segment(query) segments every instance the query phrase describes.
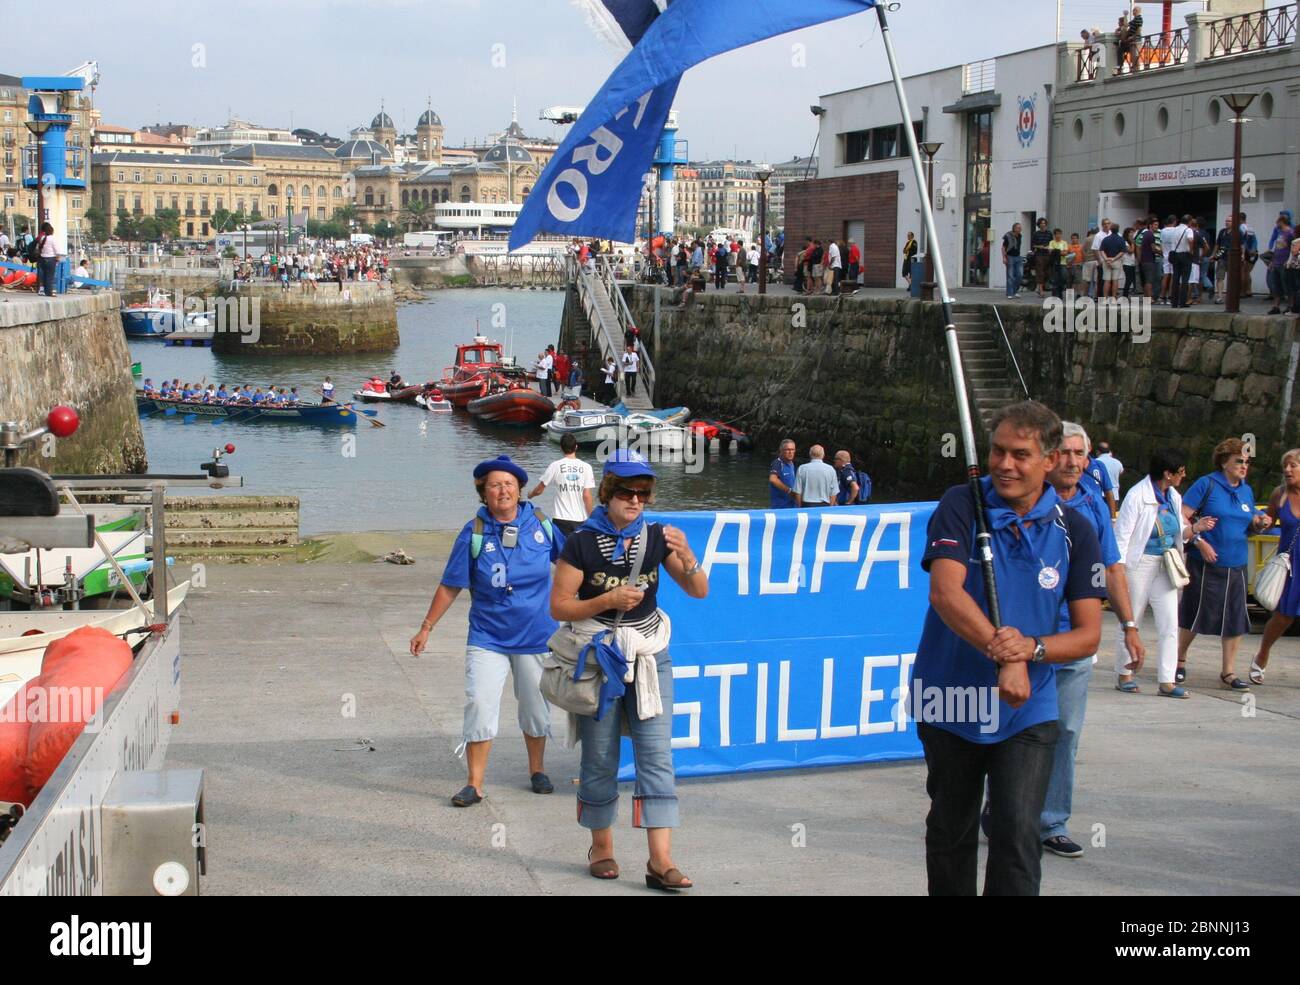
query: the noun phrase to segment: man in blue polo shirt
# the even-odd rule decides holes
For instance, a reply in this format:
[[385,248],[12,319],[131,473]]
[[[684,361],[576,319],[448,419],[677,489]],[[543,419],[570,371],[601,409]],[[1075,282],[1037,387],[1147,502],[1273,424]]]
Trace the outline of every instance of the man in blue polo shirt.
[[1098,486],[1112,518],[1116,515],[1118,508],[1116,486],[1107,467],[1097,459],[1088,457],[1083,470]]
[[780,443],[778,457],[772,461],[769,471],[770,504],[773,509],[794,508],[797,504],[794,493],[796,478],[796,470],[794,463],[796,449],[795,442],[788,438]]
[[[1087,432],[1076,422],[1064,422],[1059,464],[1047,477],[1063,506],[1088,520],[1099,540],[1101,561],[1106,571],[1105,583],[1110,603],[1124,630],[1124,639],[1131,661],[1128,666],[1133,674],[1142,667],[1144,650],[1133,613],[1124,564],[1112,528],[1110,513],[1100,488],[1084,470],[1091,448]],[[1096,655],[1056,666],[1059,735],[1041,821],[1043,847],[1059,856],[1071,858],[1082,856],[1084,849],[1069,838],[1067,824],[1071,815],[1075,756],[1086,710],[1088,688]],[[1063,633],[1072,629],[1067,603],[1061,603],[1059,629]],[[1130,680],[1128,686],[1134,690],[1138,687]]]
[[[1100,559],[1097,535],[1084,517],[1063,507],[1046,478],[1059,461],[1062,426],[1056,415],[1040,403],[1026,401],[1003,408],[992,420],[988,477],[981,481],[1003,625],[996,630],[987,616],[984,580],[975,545],[975,505],[967,484],[948,489],[930,521],[922,567],[931,573],[930,602],[908,692],[928,767],[927,790],[932,802],[926,823],[926,857],[929,892],[933,895],[976,894],[980,802],[988,778],[992,827],[984,888],[985,895],[1036,895],[1039,890],[1042,846],[1038,832],[1057,734],[1056,665],[1092,655],[1100,641],[1102,587],[1093,576]],[[1067,603],[1072,629],[1059,633],[1059,608]]]

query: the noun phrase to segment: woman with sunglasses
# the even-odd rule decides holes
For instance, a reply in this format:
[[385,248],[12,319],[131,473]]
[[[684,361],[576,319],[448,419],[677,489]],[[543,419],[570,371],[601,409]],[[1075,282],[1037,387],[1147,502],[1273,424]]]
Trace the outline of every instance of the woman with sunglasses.
[[[1155,620],[1158,692],[1161,696],[1183,699],[1190,695],[1176,680],[1178,612],[1178,590],[1169,578],[1164,553],[1170,549],[1181,551],[1187,539],[1214,526],[1213,519],[1203,519],[1192,525],[1183,521],[1182,500],[1177,488],[1186,476],[1185,457],[1180,451],[1165,449],[1153,452],[1147,476],[1132,487],[1124,497],[1115,527],[1115,538],[1127,571],[1134,620],[1139,620],[1149,603]],[[1116,652],[1116,690],[1131,694],[1141,691],[1134,678],[1141,665],[1130,657],[1121,627]]]
[[1248,534],[1265,531],[1274,521],[1264,512],[1256,512],[1254,495],[1246,480],[1250,461],[1241,438],[1228,438],[1216,445],[1213,458],[1216,471],[1198,479],[1190,488],[1181,505],[1184,520],[1199,524],[1188,542],[1187,566],[1190,579],[1180,602],[1177,683],[1185,681],[1187,652],[1198,633],[1221,637],[1222,651],[1221,685],[1233,691],[1247,691],[1251,685],[1235,676],[1235,661],[1241,638],[1249,631],[1246,576]]
[[[647,829],[649,852],[646,881],[651,888],[674,890],[691,888],[692,882],[675,866],[671,853],[671,831],[679,822],[671,748],[673,683],[669,651],[671,622],[656,602],[661,569],[667,572],[689,597],[703,599],[708,595],[708,578],[681,530],[645,521],[644,510],[653,500],[656,474],[636,452],[617,451],[605,465],[596,511],[567,541],[556,568],[551,597],[551,616],[570,625],[575,633],[587,636],[610,628],[622,613],[615,635],[628,667],[625,692],[602,710],[600,717],[576,716],[577,736],[582,746],[577,804],[579,825],[590,830],[589,873],[599,879],[618,879],[620,869],[614,858],[613,825],[617,815],[620,739],[625,729],[630,736],[636,769],[632,825]],[[627,584],[637,558],[642,559],[635,585]]]

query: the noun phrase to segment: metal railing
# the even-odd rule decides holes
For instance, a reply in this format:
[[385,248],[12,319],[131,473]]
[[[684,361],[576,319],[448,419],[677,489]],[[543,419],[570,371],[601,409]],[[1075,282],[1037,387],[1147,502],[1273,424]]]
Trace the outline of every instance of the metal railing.
[[618,331],[618,327],[607,324],[604,314],[596,303],[597,291],[602,289],[595,284],[596,276],[590,273],[579,265],[575,268],[580,300],[596,339],[602,361],[607,356],[612,356],[617,360],[620,349],[616,344],[610,331]]
[[995,73],[996,59],[991,58],[976,62],[968,63],[963,66],[963,94],[967,95],[980,93],[993,90],[995,86]]
[[1011,345],[1002,320],[996,304],[991,305],[1000,329],[1007,350],[1025,393],[1026,398],[1030,398],[1030,392],[1019,366],[1013,349]]
[[1296,4],[1292,4],[1230,17],[1210,22],[1205,28],[1210,32],[1209,55],[1210,59],[1286,46],[1295,42],[1297,25]]
[[1189,28],[1185,27],[1173,31],[1151,34],[1139,38],[1136,47],[1121,41],[1117,73],[1123,75],[1134,74],[1184,64],[1190,58]]
[[[613,267],[607,264],[601,276],[602,279],[624,332],[635,323],[617,281]],[[655,387],[655,369],[650,355],[638,332],[636,349],[639,359],[639,372],[643,374],[649,393],[653,394]]]
[[1096,79],[1098,72],[1100,60],[1100,53],[1097,47],[1086,45],[1076,50],[1076,82],[1090,82]]

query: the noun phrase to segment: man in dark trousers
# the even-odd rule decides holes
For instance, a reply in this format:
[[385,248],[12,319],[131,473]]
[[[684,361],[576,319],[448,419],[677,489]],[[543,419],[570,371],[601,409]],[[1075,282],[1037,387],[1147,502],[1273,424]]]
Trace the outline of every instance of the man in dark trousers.
[[[931,895],[975,895],[977,887],[979,815],[986,777],[989,787],[991,834],[984,885],[985,895],[1038,895],[1041,873],[1040,823],[1058,734],[1055,665],[1088,657],[1098,649],[1101,631],[1101,600],[1106,594],[1097,535],[1087,519],[1062,505],[1047,476],[1059,463],[1062,421],[1043,404],[1027,401],[1003,408],[992,420],[988,472],[979,484],[987,516],[1002,623],[996,630],[988,617],[984,577],[975,540],[977,506],[966,483],[947,490],[930,521],[922,567],[930,573],[929,607],[909,687],[907,706],[924,747],[931,807],[926,820],[926,863]],[[1060,605],[1066,604],[1072,629],[1058,632]]]

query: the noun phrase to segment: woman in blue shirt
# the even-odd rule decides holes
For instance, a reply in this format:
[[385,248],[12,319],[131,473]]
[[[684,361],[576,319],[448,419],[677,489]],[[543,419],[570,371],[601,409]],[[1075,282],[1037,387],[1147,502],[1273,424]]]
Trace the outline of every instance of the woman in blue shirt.
[[1270,497],[1267,510],[1270,519],[1281,526],[1278,551],[1290,553],[1291,563],[1280,600],[1277,607],[1265,626],[1262,640],[1256,657],[1250,667],[1249,676],[1252,683],[1262,685],[1272,646],[1290,626],[1300,611],[1300,578],[1297,578],[1297,542],[1300,538],[1300,449],[1291,449],[1282,456],[1282,468],[1284,483],[1276,488]]
[[1213,459],[1216,471],[1198,479],[1183,498],[1182,513],[1189,523],[1196,517],[1215,520],[1212,527],[1202,523],[1199,532],[1190,539],[1187,563],[1190,582],[1183,592],[1179,612],[1178,683],[1184,681],[1188,649],[1198,633],[1222,638],[1222,667],[1220,677],[1223,687],[1236,691],[1247,691],[1250,685],[1236,677],[1234,668],[1241,637],[1249,631],[1246,576],[1248,535],[1269,528],[1274,520],[1266,514],[1255,510],[1253,491],[1245,481],[1250,462],[1241,439],[1229,438],[1216,445]]
[[528,503],[520,501],[520,491],[527,483],[527,473],[506,455],[482,462],[474,469],[475,488],[483,505],[458,535],[421,628],[410,643],[410,652],[417,657],[425,648],[430,632],[465,587],[471,592],[466,661],[466,696],[462,746],[467,756],[468,784],[451,799],[454,806],[469,807],[483,800],[484,776],[492,741],[497,734],[501,695],[508,672],[513,673],[520,725],[527,748],[531,786],[534,793],[547,794],[554,791],[543,764],[546,737],[550,734],[550,709],[539,690],[542,662],[557,626],[549,611],[552,566],[564,545],[563,535]]

